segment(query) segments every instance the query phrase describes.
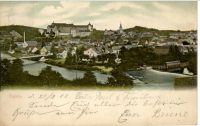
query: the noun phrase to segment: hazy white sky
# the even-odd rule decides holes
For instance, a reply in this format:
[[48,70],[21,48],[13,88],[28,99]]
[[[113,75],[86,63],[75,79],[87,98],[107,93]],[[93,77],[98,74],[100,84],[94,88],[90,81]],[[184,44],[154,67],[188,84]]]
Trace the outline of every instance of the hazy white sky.
[[65,23],[84,24],[88,24],[89,22],[94,25],[95,28],[104,30],[105,29],[117,29],[121,21],[123,27],[126,28],[137,26],[142,26],[160,29],[186,30],[197,29],[197,2],[193,1],[187,2],[180,1],[182,2],[158,2],[141,1],[112,2],[102,1],[96,2],[92,1],[80,2],[55,1],[51,2],[0,2],[0,25],[10,25],[10,24],[31,26],[38,27],[46,28],[47,25],[53,22]]

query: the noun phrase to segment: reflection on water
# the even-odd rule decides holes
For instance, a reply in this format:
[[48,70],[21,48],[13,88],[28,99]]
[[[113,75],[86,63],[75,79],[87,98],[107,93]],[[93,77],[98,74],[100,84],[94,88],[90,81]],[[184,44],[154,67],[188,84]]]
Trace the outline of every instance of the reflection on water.
[[[34,63],[30,62],[29,64],[25,64],[23,68],[24,68],[24,70],[29,72],[30,74],[35,75],[39,75],[40,71],[46,67],[47,66],[51,66],[52,68],[52,70],[59,72],[65,79],[72,80],[78,78],[83,78],[85,72],[83,71],[77,70],[73,70],[60,67],[51,65],[41,62],[36,62]],[[93,71],[95,76],[96,76],[98,82],[105,83],[107,82],[107,79],[110,75],[100,73],[100,72]]]

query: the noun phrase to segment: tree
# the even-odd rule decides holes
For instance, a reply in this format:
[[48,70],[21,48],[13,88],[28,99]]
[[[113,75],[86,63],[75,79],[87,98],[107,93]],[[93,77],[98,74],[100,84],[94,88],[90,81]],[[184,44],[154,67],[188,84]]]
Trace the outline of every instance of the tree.
[[40,47],[44,47],[45,46],[45,42],[43,40],[42,42],[42,46]]
[[197,73],[197,56],[194,56],[190,58],[189,61],[188,69],[191,71],[196,75]]
[[57,52],[55,48],[55,46],[56,45],[52,44],[50,51],[53,55],[51,57],[55,59],[56,57]]
[[170,60],[180,60],[182,58],[182,54],[179,50],[178,46],[171,45],[169,49],[169,55],[168,55]]
[[94,72],[88,71],[84,74],[84,78],[83,76],[81,83],[82,82],[83,85],[90,86],[96,86],[97,82],[95,75],[92,73]]
[[75,65],[77,61],[75,60],[77,60],[76,57],[71,54],[71,51],[68,51],[67,56],[65,60],[65,65]]
[[1,85],[4,85],[9,83],[9,76],[8,69],[10,66],[11,65],[10,60],[6,59],[3,59],[1,63],[1,72],[0,70],[1,74],[0,72],[1,77],[0,75],[1,80],[0,81],[1,81]]
[[132,79],[127,76],[122,72],[116,69],[112,71],[111,74],[116,80],[115,86],[120,86],[124,87],[129,86],[133,86],[133,84]]
[[96,59],[97,58],[93,57],[89,59],[91,59],[91,64],[94,65],[96,61]]
[[84,56],[84,52],[85,48],[83,47],[81,47],[76,50],[76,54],[78,59],[76,60],[80,61]]
[[109,65],[115,67],[116,63],[115,62],[116,57],[115,54],[107,54],[108,62]]
[[104,35],[103,31],[101,31],[94,29],[90,35],[89,38],[95,41],[99,41],[103,39]]
[[116,81],[114,77],[108,77],[107,84],[112,87],[116,86],[117,82],[116,84]]
[[64,83],[64,79],[61,75],[61,74],[57,72],[52,70],[53,69],[49,66],[48,66],[42,70],[39,76],[40,80],[41,80],[41,84],[43,84],[43,86],[55,87],[63,84]]
[[13,63],[9,66],[11,67],[8,67],[9,82],[12,84],[19,84],[19,82],[22,83],[23,81],[23,64],[22,60],[18,59],[15,59],[14,61],[13,59]]

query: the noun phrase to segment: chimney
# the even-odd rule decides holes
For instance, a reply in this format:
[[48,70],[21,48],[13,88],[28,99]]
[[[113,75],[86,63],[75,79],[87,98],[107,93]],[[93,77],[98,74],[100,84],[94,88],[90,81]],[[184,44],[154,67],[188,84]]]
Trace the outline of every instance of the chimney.
[[25,42],[25,31],[24,33],[24,44]]

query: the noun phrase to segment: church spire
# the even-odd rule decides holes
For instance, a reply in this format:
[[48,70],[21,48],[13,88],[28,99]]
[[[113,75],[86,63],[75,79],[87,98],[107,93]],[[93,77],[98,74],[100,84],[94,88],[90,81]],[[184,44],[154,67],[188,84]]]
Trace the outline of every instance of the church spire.
[[122,25],[120,21],[120,24],[119,29],[122,29]]
[[119,32],[119,33],[123,33],[123,30],[121,22],[120,21]]

